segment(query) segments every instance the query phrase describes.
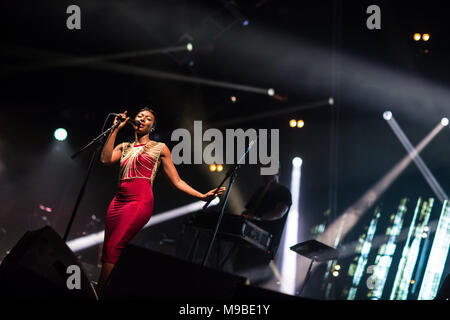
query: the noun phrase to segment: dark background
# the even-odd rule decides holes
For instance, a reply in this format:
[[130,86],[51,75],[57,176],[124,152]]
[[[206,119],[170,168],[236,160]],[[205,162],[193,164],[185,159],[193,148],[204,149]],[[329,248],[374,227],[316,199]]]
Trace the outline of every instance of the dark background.
[[[449,91],[448,42],[448,20],[443,2],[433,1],[417,4],[406,1],[211,1],[39,1],[31,0],[21,4],[10,2],[0,4],[1,55],[0,128],[0,258],[10,250],[26,230],[41,226],[43,214],[62,236],[67,225],[93,149],[72,160],[69,156],[98,134],[108,113],[126,111],[133,115],[142,106],[150,106],[157,111],[158,128],[154,139],[165,142],[171,149],[175,143],[170,141],[171,132],[177,128],[191,128],[193,120],[202,120],[205,126],[225,128],[276,128],[280,130],[281,183],[290,187],[291,160],[297,155],[303,158],[300,204],[300,241],[310,239],[309,228],[323,220],[323,213],[330,208],[332,221],[374,184],[407,153],[381,115],[390,109],[413,146],[430,132],[448,112]],[[168,47],[187,43],[187,39],[194,44],[194,51],[119,59],[116,63],[188,76],[275,90],[276,96],[216,86],[99,69],[94,66],[51,66],[44,64],[61,56],[92,56]],[[115,192],[118,167],[104,167],[97,162],[68,239],[101,229],[107,207]],[[412,163],[380,200],[390,211],[395,209],[401,197],[434,196],[416,167]],[[450,169],[448,165],[450,135],[445,127],[422,153],[422,157],[444,190],[449,190]],[[231,195],[228,210],[237,214],[260,182],[258,165],[245,165],[241,169]],[[177,243],[161,244],[162,238],[179,239],[182,218],[142,231],[134,241],[148,247],[172,253]],[[174,189],[160,172],[154,186],[155,214],[193,202],[192,198]],[[177,165],[180,176],[196,189],[205,192],[218,184],[224,173],[212,173],[203,165]],[[367,7],[376,3],[381,9],[381,30],[370,30],[366,27]],[[81,30],[68,30],[66,9],[71,3],[81,7]],[[70,135],[64,143],[53,139],[54,129],[65,127]],[[411,36],[416,32],[431,34],[429,42],[415,42]],[[303,129],[292,129],[287,124],[292,118],[306,121]],[[125,127],[117,141],[133,139],[131,127]],[[299,109],[270,117],[270,112],[295,107]],[[99,225],[88,227],[92,213],[100,219]],[[85,253],[86,261],[95,265],[96,253]],[[52,208],[52,214],[39,212],[39,203]],[[257,120],[245,120],[246,116],[269,114]],[[335,98],[333,107],[326,103],[329,97]],[[217,123],[228,120],[232,121],[223,127]],[[238,97],[235,103],[230,102],[230,95]]]

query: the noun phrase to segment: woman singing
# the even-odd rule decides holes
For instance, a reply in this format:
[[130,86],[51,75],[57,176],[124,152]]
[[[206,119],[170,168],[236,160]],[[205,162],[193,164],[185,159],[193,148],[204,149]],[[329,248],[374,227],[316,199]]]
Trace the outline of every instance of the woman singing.
[[[110,274],[120,255],[122,250],[146,224],[151,217],[154,205],[152,187],[157,170],[160,166],[171,182],[176,188],[198,199],[206,201],[213,199],[214,189],[204,194],[195,190],[180,178],[172,161],[170,151],[164,143],[153,141],[149,138],[149,133],[155,130],[155,112],[148,108],[142,108],[134,119],[141,123],[138,127],[133,124],[135,131],[135,141],[131,143],[122,143],[114,147],[115,142],[118,131],[124,127],[129,118],[126,111],[120,115],[126,119],[120,123],[116,129],[111,132],[103,148],[100,159],[103,164],[112,164],[120,161],[120,181],[118,191],[110,204],[106,215],[105,228],[105,235],[102,256],[102,268],[97,289],[101,293]],[[222,194],[226,188],[222,188],[218,191],[218,195]],[[114,122],[120,121],[116,117]]]

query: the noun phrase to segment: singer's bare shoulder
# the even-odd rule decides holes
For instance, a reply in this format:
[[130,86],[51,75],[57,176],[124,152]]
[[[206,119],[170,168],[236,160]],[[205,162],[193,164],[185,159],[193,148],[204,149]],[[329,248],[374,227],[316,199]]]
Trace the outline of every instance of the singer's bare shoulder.
[[160,153],[160,157],[164,158],[168,158],[171,159],[171,154],[170,150],[167,146],[166,144],[162,143],[162,147]]

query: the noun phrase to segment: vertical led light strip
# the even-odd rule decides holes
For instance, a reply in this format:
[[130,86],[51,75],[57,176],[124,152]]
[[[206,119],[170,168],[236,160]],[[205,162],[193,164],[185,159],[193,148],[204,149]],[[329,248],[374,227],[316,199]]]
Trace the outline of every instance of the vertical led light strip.
[[281,291],[287,294],[295,295],[297,267],[297,254],[289,248],[298,243],[298,229],[299,209],[300,187],[301,174],[302,158],[297,157],[292,160],[291,186],[290,190],[292,195],[292,204],[287,218],[284,237],[282,262],[281,263],[281,284],[280,291]]
[[361,253],[358,260],[355,272],[353,276],[352,282],[352,286],[349,291],[347,298],[347,300],[354,300],[356,296],[357,289],[364,271],[367,262],[367,258],[370,252],[372,245],[372,241],[377,228],[377,224],[380,216],[380,211],[377,210],[375,216],[371,221],[364,241],[361,249]]
[[422,245],[423,236],[426,229],[427,228],[434,202],[434,198],[429,198],[428,202],[424,202],[421,212],[418,225],[415,231],[415,238],[413,244],[414,251],[417,257],[416,266],[413,267],[413,274],[406,292],[408,299],[410,294],[414,294],[417,298],[416,289],[418,283],[423,276],[424,272],[423,271],[425,262],[424,261],[425,257],[427,254],[428,250],[427,250],[429,238],[425,238],[425,241]]
[[437,293],[445,264],[446,263],[450,242],[450,207],[449,203],[446,199],[439,219],[432,246],[424,276],[419,294],[418,300],[433,300]]
[[390,300],[407,300],[408,290],[412,275],[417,259],[419,250],[419,246],[413,242],[411,244],[411,238],[412,240],[414,230],[418,229],[420,227],[416,225],[416,221],[420,207],[421,202],[421,198],[419,197],[410,226],[400,262],[391,293]]
[[396,214],[393,220],[391,229],[388,228],[386,234],[389,234],[389,239],[385,246],[381,247],[377,256],[375,260],[375,266],[374,273],[376,278],[376,282],[370,297],[372,300],[381,298],[384,288],[388,274],[396,248],[395,242],[398,235],[400,234],[403,223],[403,216],[407,209],[406,204],[407,199],[405,198],[401,200],[401,201]]

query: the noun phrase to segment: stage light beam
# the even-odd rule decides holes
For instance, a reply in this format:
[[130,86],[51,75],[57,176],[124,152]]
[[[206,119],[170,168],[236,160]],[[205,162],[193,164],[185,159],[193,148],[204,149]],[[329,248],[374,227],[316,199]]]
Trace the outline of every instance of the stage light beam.
[[[68,66],[79,66],[127,74],[152,78],[157,78],[174,81],[178,81],[232,89],[255,93],[265,95],[275,95],[274,89],[263,88],[209,79],[162,71],[133,65],[117,63],[109,60],[114,60],[135,57],[146,56],[152,54],[157,54],[182,51],[190,49],[194,50],[192,43],[186,45],[152,50],[147,50],[89,57],[79,57],[65,54],[48,52],[39,50],[32,50],[31,57],[35,58],[35,54],[46,59],[51,58],[55,60],[53,61],[29,65],[12,67],[7,70],[2,70],[2,74],[14,72],[26,72],[39,70],[45,68]],[[27,48],[27,56],[29,56],[31,48]]]
[[286,225],[283,236],[282,250],[281,271],[281,285],[280,290],[285,293],[295,295],[297,267],[297,254],[290,249],[290,247],[298,243],[298,228],[300,192],[301,174],[302,159],[299,157],[295,157],[292,161],[291,183],[292,203],[290,210],[287,217]]
[[[203,201],[198,201],[193,203],[170,210],[153,215],[149,222],[142,228],[144,229],[150,227],[150,226],[158,224],[199,210],[203,207],[204,203]],[[71,240],[66,243],[69,248],[74,252],[78,252],[103,242],[104,238],[104,230],[94,233]],[[211,205],[217,205],[220,201],[219,197],[216,197],[211,203]]]
[[[420,171],[431,188],[441,202],[448,199],[448,196],[437,181],[436,179],[424,162],[420,156],[421,155],[416,154],[416,151],[407,137],[393,116],[391,119],[387,122],[399,140],[411,157],[419,170]],[[441,120],[440,126],[438,125],[441,129],[444,127]]]

